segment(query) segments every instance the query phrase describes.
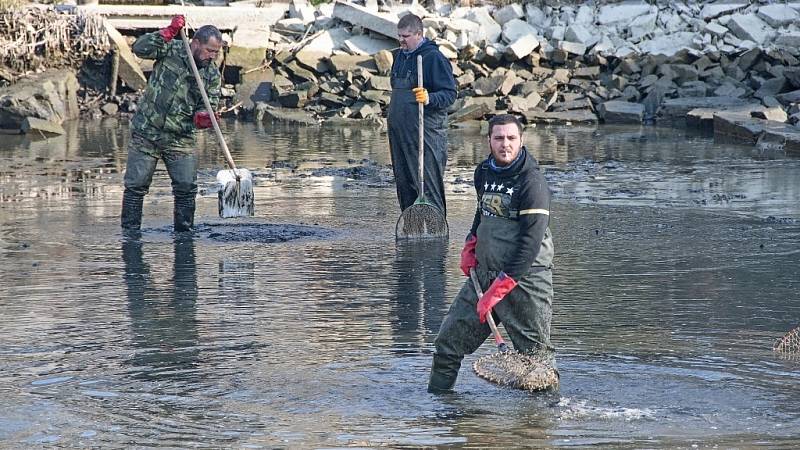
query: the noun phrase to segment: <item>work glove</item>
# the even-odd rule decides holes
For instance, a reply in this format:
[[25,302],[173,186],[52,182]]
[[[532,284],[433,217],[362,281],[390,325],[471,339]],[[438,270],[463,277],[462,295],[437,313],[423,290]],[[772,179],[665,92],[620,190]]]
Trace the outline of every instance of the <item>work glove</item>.
[[480,323],[485,323],[487,313],[490,313],[492,308],[498,303],[513,289],[517,286],[517,282],[512,278],[501,271],[500,273],[477,303],[477,310]]
[[465,276],[470,276],[470,269],[477,266],[477,261],[475,253],[475,249],[477,244],[477,236],[470,234],[469,238],[467,239],[461,252],[460,267]]
[[[196,128],[201,129],[209,128],[213,126],[210,115],[207,111],[199,111],[194,114],[194,124]],[[215,117],[218,122],[220,117],[219,113],[215,113]]]
[[181,29],[185,26],[185,19],[183,15],[175,15],[172,20],[169,26],[165,28],[160,29],[159,33],[163,38],[166,42],[170,42],[175,36],[179,34]]
[[427,89],[423,87],[418,87],[412,89],[415,95],[416,102],[421,103],[427,105],[429,102],[429,97]]

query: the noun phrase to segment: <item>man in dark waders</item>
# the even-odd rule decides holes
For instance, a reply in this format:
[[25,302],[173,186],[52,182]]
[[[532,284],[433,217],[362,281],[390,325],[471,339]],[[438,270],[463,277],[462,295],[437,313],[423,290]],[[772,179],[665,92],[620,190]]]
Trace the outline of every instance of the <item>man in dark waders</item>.
[[[146,88],[131,123],[132,135],[128,145],[128,157],[125,175],[121,223],[123,229],[138,230],[141,225],[144,196],[148,193],[158,159],[162,159],[170,176],[174,201],[174,228],[176,232],[189,231],[193,227],[195,208],[197,159],[194,153],[194,130],[212,127],[210,115],[205,107],[182,41],[173,39],[184,25],[184,16],[175,16],[168,27],[139,37],[133,45],[133,51],[138,57],[156,60]],[[221,83],[220,73],[214,62],[224,42],[218,29],[209,24],[198,29],[191,40],[192,53],[206,87],[212,108],[216,108],[219,102]]]
[[503,322],[516,351],[523,353],[541,350],[553,351],[550,341],[553,293],[551,268],[554,253],[549,224],[550,193],[547,183],[534,158],[523,145],[521,122],[513,115],[499,115],[489,121],[489,142],[491,155],[475,169],[474,180],[478,203],[472,226],[461,255],[461,268],[466,277],[473,266],[485,292],[479,300],[469,277],[450,307],[437,336],[428,390],[435,393],[449,391],[454,386],[463,357],[476,351],[491,333],[485,315],[491,310],[498,323]]
[[[426,200],[440,209],[444,216],[446,209],[443,176],[447,160],[447,109],[456,99],[456,87],[450,63],[438,49],[436,44],[424,37],[421,18],[408,13],[400,19],[397,26],[400,49],[394,51],[391,73],[392,94],[387,115],[390,150],[400,209],[404,210],[413,204],[419,196],[418,163],[419,159],[418,116],[418,103],[424,104],[424,184]],[[419,54],[423,60],[423,88],[417,87],[418,77],[417,58]]]

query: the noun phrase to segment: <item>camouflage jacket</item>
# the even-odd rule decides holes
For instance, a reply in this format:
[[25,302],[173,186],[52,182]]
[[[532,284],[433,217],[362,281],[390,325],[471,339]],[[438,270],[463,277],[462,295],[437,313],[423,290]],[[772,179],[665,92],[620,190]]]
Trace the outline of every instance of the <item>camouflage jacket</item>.
[[[138,104],[137,110],[132,120],[132,131],[161,147],[192,145],[194,129],[193,116],[195,112],[206,109],[189,62],[183,43],[179,38],[166,43],[158,32],[143,35],[136,40],[132,48],[134,53],[139,57],[156,61],[148,81],[148,85]],[[212,108],[216,110],[219,102],[221,83],[221,74],[214,61],[205,67],[197,67],[205,85]]]

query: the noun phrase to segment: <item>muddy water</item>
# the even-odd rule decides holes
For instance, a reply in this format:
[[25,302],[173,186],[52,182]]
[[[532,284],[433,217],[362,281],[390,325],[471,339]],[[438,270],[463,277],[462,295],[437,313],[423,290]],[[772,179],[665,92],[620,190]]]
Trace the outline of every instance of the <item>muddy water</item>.
[[[497,388],[472,374],[467,357],[454,395],[434,397],[425,392],[432,342],[446,308],[464,280],[458,268],[459,242],[468,229],[474,202],[469,182],[473,165],[485,154],[484,137],[452,132],[448,202],[452,240],[439,245],[395,245],[393,234],[396,208],[385,136],[372,129],[295,128],[281,125],[224,124],[235,159],[256,174],[256,217],[250,220],[218,219],[213,176],[224,161],[209,136],[201,144],[201,193],[194,236],[172,235],[170,183],[161,165],[146,203],[142,236],[121,237],[118,219],[127,132],[124,122],[73,123],[66,136],[39,142],[3,135],[0,145],[0,437],[3,447],[102,447],[117,446],[286,448],[464,446],[564,447],[593,445],[612,448],[798,446],[800,364],[772,355],[772,341],[799,323],[800,159],[656,128],[536,128],[526,131],[527,144],[541,161],[555,191],[552,224],[557,246],[556,293],[553,336],[562,377],[560,392],[537,395]],[[477,355],[494,350],[489,341]]]

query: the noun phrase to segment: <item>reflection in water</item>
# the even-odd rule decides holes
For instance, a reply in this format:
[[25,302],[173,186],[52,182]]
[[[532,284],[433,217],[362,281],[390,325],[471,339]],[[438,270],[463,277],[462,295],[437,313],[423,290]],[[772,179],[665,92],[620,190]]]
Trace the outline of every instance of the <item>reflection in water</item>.
[[412,346],[407,349],[400,348],[396,351],[417,353],[424,345],[424,341],[431,341],[438,331],[447,302],[445,296],[447,240],[436,240],[434,241],[401,241],[397,243],[393,267],[394,286],[392,296],[395,300],[392,324],[393,332],[398,344]]
[[195,261],[195,246],[192,236],[188,233],[176,235],[174,242],[173,280],[170,296],[164,299],[153,282],[150,265],[144,262],[142,240],[137,236],[129,236],[123,240],[122,251],[125,268],[125,275],[132,339],[135,351],[129,363],[135,370],[134,377],[145,380],[177,379],[189,386],[197,367],[199,352],[197,348],[198,336],[196,321],[197,281]]

